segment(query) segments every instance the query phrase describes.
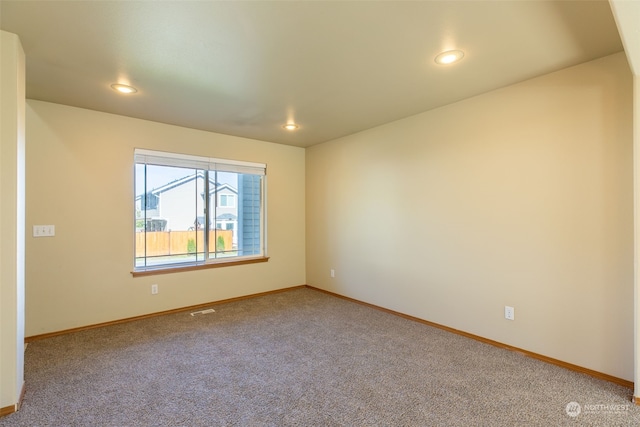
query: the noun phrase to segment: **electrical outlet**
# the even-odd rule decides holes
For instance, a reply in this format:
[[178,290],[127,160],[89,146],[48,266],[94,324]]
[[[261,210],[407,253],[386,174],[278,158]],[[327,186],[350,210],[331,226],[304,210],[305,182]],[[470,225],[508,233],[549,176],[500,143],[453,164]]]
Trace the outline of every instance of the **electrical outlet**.
[[152,284],[151,287],[151,294],[153,295],[158,294],[158,285],[156,284]]
[[505,319],[510,320],[515,320],[515,310],[514,308],[509,306],[505,306],[504,309],[504,313]]
[[336,270],[332,269],[330,271],[330,276],[331,278],[335,278],[335,271]]

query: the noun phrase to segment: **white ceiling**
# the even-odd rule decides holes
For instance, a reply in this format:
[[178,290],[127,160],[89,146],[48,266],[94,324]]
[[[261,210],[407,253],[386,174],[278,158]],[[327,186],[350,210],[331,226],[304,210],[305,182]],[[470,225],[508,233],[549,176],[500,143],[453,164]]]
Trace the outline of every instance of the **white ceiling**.
[[[304,147],[327,141],[583,62],[624,50],[607,1],[154,1],[23,1],[1,0],[0,28],[19,35],[27,58],[27,98],[36,99],[215,132]],[[442,49],[462,49],[466,55],[460,63],[444,66],[436,64],[433,59]],[[138,94],[123,96],[110,89],[110,83],[128,83],[139,89]],[[285,131],[281,126],[290,119],[301,125],[297,132]]]

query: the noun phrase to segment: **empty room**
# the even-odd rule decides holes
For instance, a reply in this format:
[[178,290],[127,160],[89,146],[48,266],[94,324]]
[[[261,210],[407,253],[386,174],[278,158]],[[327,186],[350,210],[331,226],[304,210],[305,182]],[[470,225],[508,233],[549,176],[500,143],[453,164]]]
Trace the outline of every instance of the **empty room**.
[[638,325],[638,224],[640,124],[640,1],[22,1],[0,1],[1,52],[0,191],[0,426],[299,425],[640,425],[640,329]]

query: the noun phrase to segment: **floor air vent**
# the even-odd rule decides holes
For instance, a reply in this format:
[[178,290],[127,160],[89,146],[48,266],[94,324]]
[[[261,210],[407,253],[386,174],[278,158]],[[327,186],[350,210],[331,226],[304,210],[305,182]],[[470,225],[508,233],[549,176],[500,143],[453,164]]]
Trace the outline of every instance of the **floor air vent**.
[[190,313],[190,315],[194,317],[197,316],[213,313],[216,311],[213,309],[206,309],[204,310],[198,311]]

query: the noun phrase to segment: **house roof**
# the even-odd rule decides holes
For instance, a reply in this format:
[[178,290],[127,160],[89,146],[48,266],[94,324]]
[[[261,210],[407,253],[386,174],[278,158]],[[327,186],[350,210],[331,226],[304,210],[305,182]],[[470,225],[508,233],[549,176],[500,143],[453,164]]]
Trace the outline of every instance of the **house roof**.
[[[19,36],[26,55],[26,91],[29,98],[221,133],[304,147],[351,134],[554,71],[624,50],[608,1],[449,1],[161,1],[1,1],[0,27]],[[445,66],[434,63],[434,56],[446,49],[461,49],[465,54],[461,62]],[[112,82],[134,85],[139,91],[124,98],[109,87]],[[634,7],[633,1],[611,0],[617,11]],[[300,125],[296,132],[285,131],[281,126],[292,120]],[[637,40],[635,17],[629,27]]]
[[[148,192],[155,196],[175,188],[189,183],[197,179],[201,179],[204,180],[204,174],[201,170],[194,174],[188,175],[156,188],[155,188]],[[213,179],[209,178],[209,193],[210,195],[223,190],[228,190],[236,194],[237,194],[237,190],[232,186],[226,183],[216,183]],[[136,196],[136,200],[140,199],[144,194],[140,194]]]
[[228,220],[233,221],[237,220],[237,216],[233,214],[227,213],[223,214],[222,214],[216,217],[216,220]]

